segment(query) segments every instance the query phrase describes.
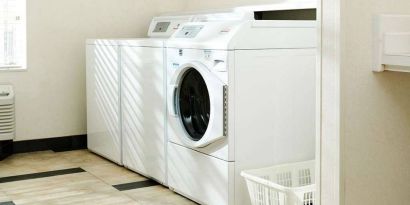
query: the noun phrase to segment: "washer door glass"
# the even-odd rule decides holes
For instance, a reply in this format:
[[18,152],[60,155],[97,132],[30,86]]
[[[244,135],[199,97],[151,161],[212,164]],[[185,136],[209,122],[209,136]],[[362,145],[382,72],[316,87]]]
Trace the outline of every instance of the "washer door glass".
[[199,141],[204,135],[208,127],[210,115],[210,100],[208,90],[205,82],[203,78],[199,72],[193,68],[189,68],[185,73],[183,77],[180,85],[178,101],[178,105],[179,111],[181,118],[182,123],[190,137],[194,141]]

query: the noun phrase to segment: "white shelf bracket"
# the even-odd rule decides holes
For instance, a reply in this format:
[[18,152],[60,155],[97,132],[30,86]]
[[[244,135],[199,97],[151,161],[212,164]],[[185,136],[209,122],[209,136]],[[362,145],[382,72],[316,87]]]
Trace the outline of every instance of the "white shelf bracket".
[[381,72],[386,70],[404,72],[410,72],[410,15],[379,15],[375,17],[374,24],[374,34],[373,38],[374,42],[374,60],[373,71],[377,72]]

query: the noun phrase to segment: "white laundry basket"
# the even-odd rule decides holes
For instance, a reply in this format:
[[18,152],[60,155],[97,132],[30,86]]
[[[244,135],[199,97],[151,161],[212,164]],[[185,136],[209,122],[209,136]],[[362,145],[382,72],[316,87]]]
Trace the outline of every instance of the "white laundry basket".
[[297,163],[274,166],[266,168],[243,171],[240,173],[246,180],[252,204],[253,205],[315,205],[315,192],[316,188],[315,183],[315,161],[306,161]]

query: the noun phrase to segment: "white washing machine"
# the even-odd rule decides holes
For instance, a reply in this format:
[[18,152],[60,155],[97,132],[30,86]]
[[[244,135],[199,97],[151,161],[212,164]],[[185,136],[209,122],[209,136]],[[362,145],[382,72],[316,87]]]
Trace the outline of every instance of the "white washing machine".
[[[194,22],[185,24],[167,41],[168,109],[168,138],[168,184],[171,189],[202,204],[215,205],[250,205],[244,180],[239,176],[242,170],[264,167],[284,163],[315,159],[315,94],[316,38],[317,32],[315,20],[299,20],[261,20],[213,22]],[[273,11],[267,16],[280,19],[288,14],[286,9],[278,12]],[[313,7],[288,11],[293,12],[292,16],[299,12],[315,12]]]
[[[139,39],[125,40],[119,41],[121,57],[121,103],[122,125],[123,147],[123,162],[124,166],[139,173],[152,178],[166,185],[167,167],[166,161],[167,147],[167,142],[166,129],[167,125],[166,96],[166,82],[165,55],[164,44],[172,32],[163,36],[161,31],[174,30],[178,29],[180,22],[178,18],[172,20],[168,27],[165,23],[161,23],[167,27],[159,28],[152,28],[149,36],[156,37],[160,34],[159,38]],[[222,10],[220,11],[214,11],[185,13],[185,21],[197,22],[218,21],[222,19],[249,19],[248,12],[236,12],[232,10]]]
[[[152,134],[164,127],[164,123],[158,115],[164,114],[162,101],[164,101],[162,90],[158,86],[163,85],[163,44],[163,40],[158,39],[169,37],[178,29],[179,25],[192,20],[192,15],[176,15],[172,16],[161,16],[153,18],[147,35],[156,40],[150,41],[146,38],[137,40],[109,39],[93,39],[87,40],[86,52],[87,58],[87,119],[88,149],[112,161],[140,171],[146,175],[151,168],[140,164],[138,152],[148,150],[154,151],[160,149],[154,143],[158,141],[163,141],[163,131],[152,136],[152,141],[147,144],[146,140],[137,145],[132,144],[136,139],[128,139]],[[136,130],[143,126],[145,130]],[[156,169],[162,171],[162,166]],[[157,177],[157,171],[152,174]],[[133,120],[132,127],[129,120]],[[152,80],[146,78],[152,76]],[[128,97],[123,99],[122,95]],[[151,110],[156,112],[151,114]],[[159,154],[162,159],[164,156]]]

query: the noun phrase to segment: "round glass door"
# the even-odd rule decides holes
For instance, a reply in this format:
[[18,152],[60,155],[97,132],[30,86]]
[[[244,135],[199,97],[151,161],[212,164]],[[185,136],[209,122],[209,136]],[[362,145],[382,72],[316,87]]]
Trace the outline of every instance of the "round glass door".
[[178,105],[179,111],[181,118],[182,123],[186,131],[190,137],[194,141],[199,141],[204,135],[208,127],[210,115],[210,100],[207,86],[202,76],[197,70],[193,68],[189,68],[185,73],[181,81],[180,88],[179,86]]

